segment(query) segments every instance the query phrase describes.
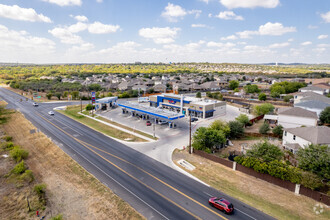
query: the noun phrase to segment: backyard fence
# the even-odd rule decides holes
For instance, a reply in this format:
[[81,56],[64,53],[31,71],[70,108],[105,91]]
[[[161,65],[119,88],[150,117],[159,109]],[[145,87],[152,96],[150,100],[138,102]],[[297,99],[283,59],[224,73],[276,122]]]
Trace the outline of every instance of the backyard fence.
[[330,197],[320,192],[311,190],[311,189],[305,187],[298,184],[297,184],[274,177],[268,174],[259,173],[252,169],[236,163],[236,162],[231,161],[221,158],[218,157],[199,150],[193,149],[194,154],[205,158],[217,163],[219,163],[225,166],[241,172],[246,174],[268,182],[286,189],[293,192],[306,196],[315,200],[319,202],[321,202],[327,205],[330,205]]

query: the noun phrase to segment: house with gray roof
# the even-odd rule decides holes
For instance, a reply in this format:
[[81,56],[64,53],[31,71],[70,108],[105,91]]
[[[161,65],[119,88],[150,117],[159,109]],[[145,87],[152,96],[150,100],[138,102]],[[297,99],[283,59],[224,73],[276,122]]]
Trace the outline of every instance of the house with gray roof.
[[330,104],[328,103],[317,100],[308,100],[310,101],[305,101],[295,104],[294,103],[294,107],[298,107],[306,110],[314,112],[319,116],[324,109],[329,106],[330,106]]
[[290,107],[288,108],[284,108],[282,111],[281,108],[278,112],[278,115],[266,115],[265,114],[264,119],[268,121],[273,122],[277,125],[281,125],[284,128],[294,128],[304,126],[308,127],[315,126],[317,125],[318,117],[316,113],[302,108],[296,107]]
[[312,92],[322,95],[324,95],[326,91],[325,89],[315,86],[309,86],[301,88],[298,90],[301,92]]
[[289,150],[294,153],[296,153],[300,148],[304,148],[309,145],[311,144],[315,144],[324,145],[330,146],[330,128],[325,126],[312,126],[314,127],[309,127],[289,128],[285,128],[283,131],[283,140],[282,144],[284,148]]

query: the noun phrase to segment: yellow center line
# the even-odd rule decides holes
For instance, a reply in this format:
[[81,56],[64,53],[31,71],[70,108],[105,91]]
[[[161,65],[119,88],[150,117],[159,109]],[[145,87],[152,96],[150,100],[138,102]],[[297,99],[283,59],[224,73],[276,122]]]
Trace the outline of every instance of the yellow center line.
[[118,166],[90,148],[91,147],[111,156],[116,158],[124,162],[133,166],[148,175],[160,182],[171,189],[189,199],[199,205],[218,216],[225,220],[229,220],[217,212],[213,210],[194,199],[184,193],[153,175],[139,167],[121,158],[103,150],[76,138],[48,120],[39,114],[37,113],[39,116],[52,125],[60,130],[64,133],[69,136],[100,157],[112,165],[132,178],[148,188],[168,201],[177,206],[181,209],[185,211],[196,218],[196,219],[200,219],[200,218],[192,213],[173,201],[161,194],[157,191],[151,187],[147,185]]

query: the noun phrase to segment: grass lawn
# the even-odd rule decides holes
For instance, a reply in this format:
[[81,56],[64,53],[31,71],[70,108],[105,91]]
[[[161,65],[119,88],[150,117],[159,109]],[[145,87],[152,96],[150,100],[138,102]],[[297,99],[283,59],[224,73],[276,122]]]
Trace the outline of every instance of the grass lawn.
[[79,114],[78,113],[80,110],[80,106],[68,106],[66,110],[59,110],[59,112],[64,114],[69,117],[96,130],[109,136],[122,140],[133,142],[145,142],[146,140],[128,133],[121,131],[89,118]]
[[173,160],[180,168],[180,165],[176,163],[179,159],[184,159],[194,165],[196,169],[192,171],[186,170],[188,172],[215,188],[265,213],[278,219],[330,219],[330,210],[323,203],[323,213],[318,215],[314,212],[313,208],[318,202],[310,198],[300,195],[296,195],[292,192],[264,181],[232,169],[198,156],[189,154],[185,151],[180,151],[176,150],[173,154]]

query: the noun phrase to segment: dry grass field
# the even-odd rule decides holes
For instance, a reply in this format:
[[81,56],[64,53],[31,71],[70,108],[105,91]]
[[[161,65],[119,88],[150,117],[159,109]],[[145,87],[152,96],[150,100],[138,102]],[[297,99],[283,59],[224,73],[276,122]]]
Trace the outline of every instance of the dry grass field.
[[192,155],[185,151],[180,151],[176,150],[173,155],[173,161],[179,166],[176,162],[180,159],[184,159],[194,165],[197,168],[193,171],[185,170],[206,183],[219,190],[238,199],[243,202],[260,210],[278,219],[314,219],[323,220],[330,219],[330,209],[323,204],[323,213],[318,215],[314,212],[313,208],[318,202],[307,197],[299,195],[296,195],[292,192],[277,186],[256,178],[237,171],[235,171],[222,165],[192,154]]
[[[46,215],[46,219],[59,214],[63,214],[63,219],[77,220],[86,219],[145,219],[138,212],[116,195],[73,160],[66,154],[48,138],[42,133],[35,133],[31,134],[30,130],[37,129],[19,113],[14,113],[9,121],[0,127],[8,135],[12,136],[14,143],[19,145],[24,149],[28,151],[29,155],[26,161],[29,169],[33,171],[35,177],[38,181],[46,184],[46,196],[47,200],[45,208],[41,215]],[[0,186],[0,215],[0,219],[35,219],[35,213],[29,213],[26,209],[26,202],[25,197],[28,192],[12,186],[10,182],[6,181],[5,184]],[[0,171],[4,172],[10,165],[10,159],[6,157],[6,165],[1,161]],[[5,191],[10,189],[11,192]]]

